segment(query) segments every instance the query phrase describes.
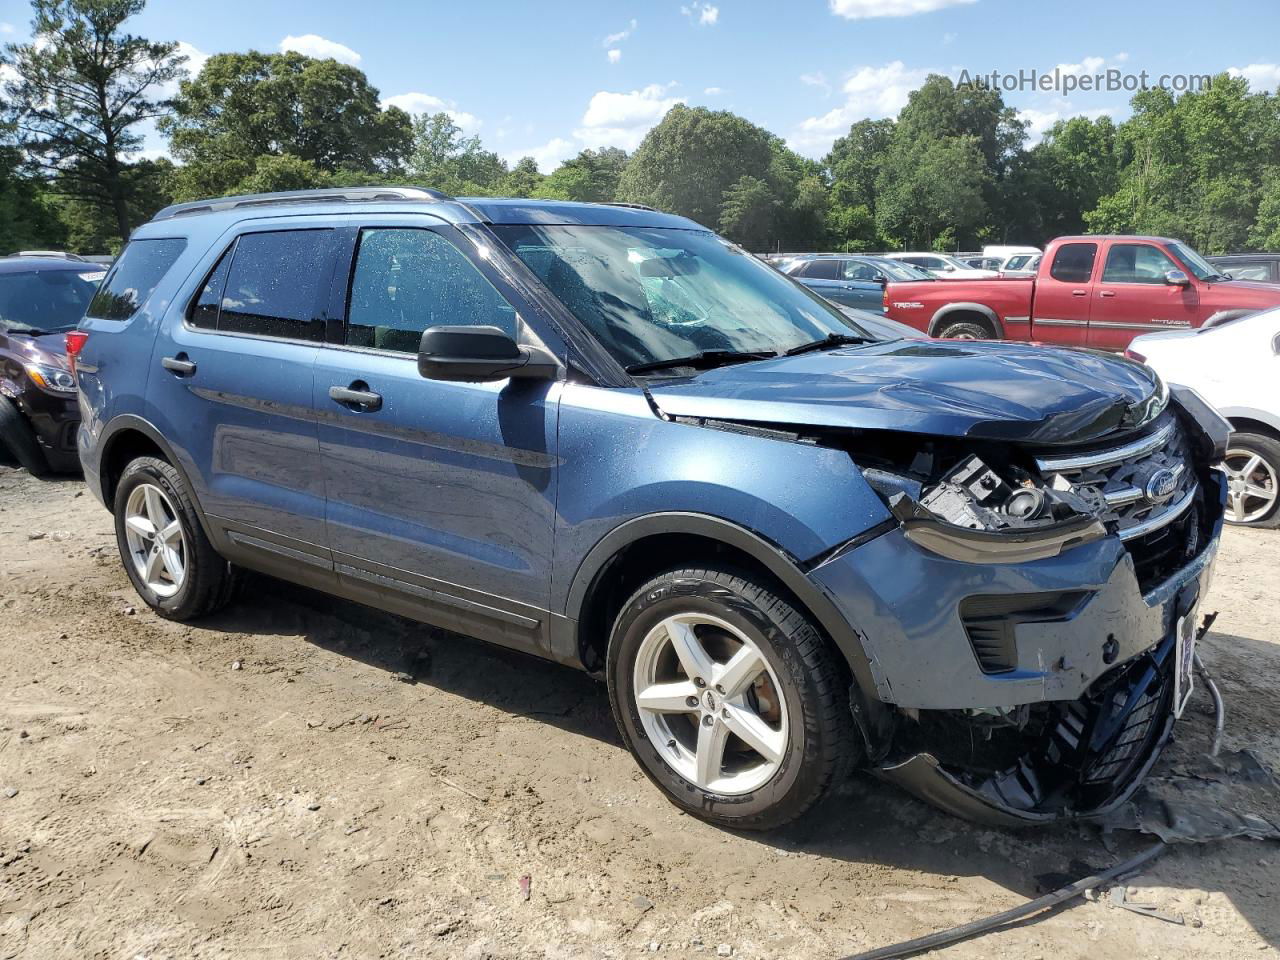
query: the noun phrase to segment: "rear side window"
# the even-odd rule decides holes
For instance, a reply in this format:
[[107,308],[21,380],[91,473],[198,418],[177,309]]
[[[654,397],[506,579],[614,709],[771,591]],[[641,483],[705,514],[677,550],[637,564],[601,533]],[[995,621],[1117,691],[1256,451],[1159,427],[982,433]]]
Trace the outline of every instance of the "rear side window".
[[423,330],[432,326],[493,325],[516,337],[516,311],[462,253],[440,234],[422,228],[363,229],[351,282],[346,341],[350,345],[417,354]]
[[112,320],[126,320],[132,317],[145,302],[186,246],[186,239],[176,238],[159,239],[137,239],[130,241],[108,274],[88,307],[87,317]]
[[328,286],[323,267],[327,261],[331,231],[319,229],[282,231],[243,234],[235,245],[219,299],[217,288],[222,264],[213,271],[197,299],[192,321],[197,327],[196,313],[206,321],[213,302],[219,303],[216,325],[217,331],[289,339],[321,341],[324,329],[320,306],[321,294]]
[[845,261],[843,275],[845,280],[864,281],[874,281],[880,277],[879,270],[863,261]]
[[220,304],[234,249],[234,244],[222,256],[202,287],[189,311],[188,318],[191,325],[203,329],[216,330]]
[[1086,283],[1090,280],[1098,246],[1094,243],[1068,243],[1062,245],[1056,252],[1050,271],[1051,277],[1056,280],[1069,283]]
[[1224,274],[1234,279],[1261,281],[1268,281],[1272,280],[1270,267],[1268,263],[1247,262],[1238,262],[1220,268]]

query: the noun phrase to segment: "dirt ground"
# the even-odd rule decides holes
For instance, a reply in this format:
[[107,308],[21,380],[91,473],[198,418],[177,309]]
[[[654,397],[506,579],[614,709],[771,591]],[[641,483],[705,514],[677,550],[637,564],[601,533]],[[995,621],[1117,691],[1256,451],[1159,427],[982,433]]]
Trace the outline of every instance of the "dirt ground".
[[[1094,827],[1015,833],[972,827],[861,774],[797,825],[769,836],[730,834],[678,813],[640,773],[617,739],[603,687],[580,674],[265,579],[253,579],[239,605],[196,627],[162,621],[141,605],[120,568],[109,518],[77,480],[39,481],[0,466],[0,958],[374,957],[529,958],[661,957],[834,958],[985,916],[1140,849],[1150,838],[1117,834],[1109,853]],[[1280,844],[1236,840],[1173,849],[1130,885],[1131,897],[1185,920],[1180,926],[1092,901],[933,955],[947,958],[1131,960],[1268,956],[1280,945]],[[1222,612],[1203,649],[1229,703],[1226,748],[1250,747],[1273,770],[1280,770],[1280,575],[1280,532],[1229,530],[1207,607]],[[1205,749],[1211,722],[1200,690],[1166,763]]]

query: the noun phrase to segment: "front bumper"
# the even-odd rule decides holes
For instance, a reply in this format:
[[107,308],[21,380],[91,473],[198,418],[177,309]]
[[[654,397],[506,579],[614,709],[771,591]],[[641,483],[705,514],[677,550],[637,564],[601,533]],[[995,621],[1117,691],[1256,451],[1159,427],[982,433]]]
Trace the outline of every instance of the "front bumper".
[[[1209,587],[1221,529],[1225,485],[1216,470],[1203,477],[1206,507],[1197,522],[1200,549],[1188,563],[1143,592],[1130,553],[1115,535],[1065,551],[1059,556],[1022,564],[984,565],[947,559],[917,547],[896,529],[813,569],[810,574],[853,626],[868,658],[878,700],[895,707],[893,723],[868,745],[878,774],[965,818],[1003,825],[1041,823],[1066,817],[1096,815],[1127,797],[1152,765],[1172,726],[1172,652],[1177,619],[1191,614]],[[1033,613],[1007,624],[1007,661],[994,671],[964,611],[976,596],[984,601],[1016,599]],[[1109,762],[1116,732],[1128,737],[1122,762]]]

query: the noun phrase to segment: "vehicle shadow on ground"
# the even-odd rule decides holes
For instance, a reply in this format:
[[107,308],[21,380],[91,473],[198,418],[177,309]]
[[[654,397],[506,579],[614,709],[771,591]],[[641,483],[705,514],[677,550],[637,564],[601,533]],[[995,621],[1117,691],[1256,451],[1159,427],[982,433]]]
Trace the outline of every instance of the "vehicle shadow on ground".
[[[274,597],[270,606],[242,603],[202,623],[202,627],[245,633],[302,635],[313,644],[394,674],[408,673],[416,682],[624,750],[614,725],[605,686],[578,671],[286,583],[253,576],[245,594]],[[1115,833],[1104,847],[1101,830],[1089,825],[1067,825],[1019,831],[979,826],[945,814],[864,772],[840,785],[827,801],[787,828],[767,833],[734,833],[743,842],[840,861],[880,865],[946,877],[980,877],[1029,899],[1108,867],[1150,846],[1156,839],[1136,833]],[[1205,845],[1184,845],[1169,849],[1154,866],[1143,869],[1153,885],[1223,894],[1272,947],[1280,944],[1280,870],[1273,868],[1280,856],[1274,844],[1238,839]],[[1218,675],[1231,715],[1231,729],[1239,747],[1280,712],[1280,697],[1265,680],[1280,674],[1280,649],[1242,637],[1211,633],[1207,645],[1233,651],[1232,666]],[[1214,729],[1207,695],[1200,690],[1155,772],[1172,770],[1206,750]],[[1254,811],[1280,822],[1280,799],[1271,809]],[[933,887],[925,895],[947,896]]]

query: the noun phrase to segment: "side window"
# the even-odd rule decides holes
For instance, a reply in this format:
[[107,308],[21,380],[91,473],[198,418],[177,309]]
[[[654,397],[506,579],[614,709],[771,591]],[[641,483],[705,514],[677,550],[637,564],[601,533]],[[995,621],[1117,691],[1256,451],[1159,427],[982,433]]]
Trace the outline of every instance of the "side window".
[[231,262],[235,245],[233,244],[221,257],[209,275],[189,309],[188,320],[191,325],[198,328],[211,330],[216,329],[220,304]]
[[1147,244],[1113,244],[1108,253],[1102,277],[1103,282],[1164,284],[1166,272],[1180,268],[1158,248]]
[[89,317],[112,320],[126,320],[132,317],[144,303],[186,246],[186,239],[175,238],[171,239],[138,239],[130,241],[103,281],[85,313]]
[[432,230],[407,228],[373,228],[362,230],[351,282],[345,342],[350,345],[417,354],[422,332],[428,327],[446,325],[493,325],[516,337],[516,311],[477,269],[451,242]]
[[1234,279],[1261,281],[1270,281],[1272,278],[1269,264],[1263,263],[1238,262],[1220,269],[1228,276]]
[[872,266],[862,261],[844,261],[844,280],[873,281],[878,277],[878,271]]
[[217,327],[219,332],[241,333],[272,337],[320,341],[323,336],[323,323],[317,315],[320,291],[328,286],[322,276],[327,250],[328,230],[291,230],[243,234],[236,243],[221,298]]
[[836,261],[827,259],[809,261],[804,277],[812,279],[836,280],[838,265]]
[[1053,279],[1069,283],[1088,283],[1091,277],[1098,246],[1094,243],[1067,243],[1058,248],[1051,267],[1050,274]]

